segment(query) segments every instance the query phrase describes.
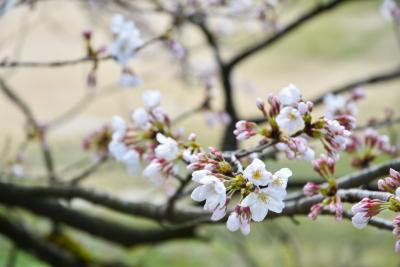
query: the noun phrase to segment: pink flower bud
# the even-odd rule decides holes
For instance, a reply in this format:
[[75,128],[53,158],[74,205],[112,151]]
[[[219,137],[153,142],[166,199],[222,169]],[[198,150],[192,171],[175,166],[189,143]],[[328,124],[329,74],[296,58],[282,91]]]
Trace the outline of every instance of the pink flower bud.
[[269,114],[271,117],[275,117],[279,114],[280,110],[280,102],[278,97],[273,95],[270,95],[268,98],[268,103],[269,103],[271,107],[270,106]]
[[312,219],[310,220],[315,220],[319,214],[323,211],[323,205],[322,203],[318,203],[312,206],[308,215],[308,218]]
[[303,187],[303,191],[305,195],[309,196],[313,196],[319,193],[320,187],[321,186],[313,182],[309,182]]
[[87,29],[82,32],[82,36],[85,38],[83,39],[90,40],[92,36],[92,30],[88,29]]
[[357,101],[365,97],[366,95],[365,90],[363,88],[359,87],[356,88],[351,91],[351,98],[353,101]]
[[257,108],[263,112],[265,112],[265,104],[263,100],[261,98],[257,97],[256,100],[256,104]]

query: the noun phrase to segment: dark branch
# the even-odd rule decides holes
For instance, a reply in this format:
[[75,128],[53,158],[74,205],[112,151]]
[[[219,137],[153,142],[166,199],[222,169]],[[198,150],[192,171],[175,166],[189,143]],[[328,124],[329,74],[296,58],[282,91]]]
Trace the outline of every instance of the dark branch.
[[227,64],[227,69],[232,69],[234,66],[239,64],[257,52],[270,46],[281,39],[300,27],[318,16],[323,14],[339,6],[344,3],[351,1],[349,0],[333,0],[326,3],[321,3],[298,18],[282,29],[273,36],[269,36],[256,43],[251,45],[240,52],[230,60]]
[[30,233],[23,227],[3,216],[0,216],[0,233],[5,236],[9,238],[15,245],[29,253],[31,253],[40,259],[54,266],[65,267],[83,267],[87,265],[83,262],[77,259],[70,254],[64,251],[50,243]]
[[[383,72],[371,75],[365,78],[350,82],[342,86],[337,87],[327,91],[320,95],[310,100],[314,103],[314,107],[323,104],[324,97],[328,94],[335,94],[333,95],[344,93],[352,90],[360,86],[372,85],[380,83],[387,82],[400,78],[400,68],[396,66],[396,68]],[[265,118],[261,117],[253,118],[247,120],[257,123],[264,123],[266,122]]]

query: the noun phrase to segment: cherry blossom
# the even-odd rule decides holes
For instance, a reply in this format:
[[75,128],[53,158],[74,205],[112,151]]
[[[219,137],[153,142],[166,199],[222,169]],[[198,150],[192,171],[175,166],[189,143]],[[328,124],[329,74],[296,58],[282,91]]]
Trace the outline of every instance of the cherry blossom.
[[296,109],[292,107],[284,107],[280,112],[276,118],[276,121],[280,129],[289,136],[299,131],[304,129],[305,124],[303,119],[299,111]]
[[264,186],[268,184],[272,179],[272,174],[265,169],[265,163],[260,160],[256,158],[253,161],[244,171],[243,173],[245,178],[257,186]]
[[216,177],[209,174],[211,173],[204,171],[194,172],[192,176],[193,181],[201,184],[192,191],[191,198],[195,201],[201,202],[205,200],[204,209],[210,211],[214,211],[218,208],[224,207],[226,202],[226,189],[222,181],[221,181]]
[[133,113],[132,116],[133,123],[134,127],[144,130],[147,130],[150,126],[150,116],[147,111],[143,108],[136,108]]
[[162,159],[169,161],[175,160],[177,157],[179,152],[179,148],[177,142],[173,139],[171,137],[167,137],[164,135],[160,133],[158,133],[156,137],[159,144],[155,149],[156,157]]
[[282,107],[291,106],[293,106],[300,102],[302,97],[300,91],[295,85],[291,84],[281,90],[278,97],[279,99],[280,104],[281,102]]
[[250,208],[252,220],[259,222],[263,220],[266,216],[269,210],[278,213],[282,212],[284,205],[283,199],[281,194],[277,191],[267,187],[268,188],[261,189],[257,192],[252,192],[241,202],[241,206]]
[[109,45],[108,50],[111,55],[116,58],[116,59],[122,66],[126,66],[130,60],[136,55],[136,49],[144,43],[140,37],[140,33],[133,22],[131,21],[126,22],[121,15],[116,15],[113,20],[112,25],[112,30],[116,35],[114,41]]
[[146,90],[142,95],[142,99],[145,105],[148,109],[153,109],[159,106],[161,101],[161,95],[159,91],[157,90]]

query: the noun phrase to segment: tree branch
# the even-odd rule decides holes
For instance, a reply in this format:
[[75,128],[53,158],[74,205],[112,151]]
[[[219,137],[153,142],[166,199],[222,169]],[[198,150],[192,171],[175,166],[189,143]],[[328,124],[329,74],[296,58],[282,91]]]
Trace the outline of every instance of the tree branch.
[[13,222],[4,216],[0,216],[0,233],[9,238],[15,245],[24,250],[28,252],[33,254],[40,259],[54,266],[65,267],[83,267],[87,265],[76,258],[50,243],[45,241],[41,238],[37,237],[30,233],[23,227]]
[[230,60],[227,64],[227,68],[230,69],[239,64],[254,54],[265,48],[267,48],[287,35],[313,19],[329,11],[334,9],[344,3],[351,1],[352,0],[333,0],[326,3],[322,3],[313,8],[302,15],[282,29],[273,36],[269,36],[256,43],[249,46],[250,47],[245,48]]
[[[23,101],[21,97],[19,97],[13,89],[0,77],[0,88],[7,98],[19,108],[26,118],[29,125],[33,127],[35,132],[40,132],[40,126],[38,122],[27,104]],[[54,168],[53,158],[50,150],[48,144],[39,138],[40,147],[43,155],[44,161],[48,175],[49,180],[52,181],[56,180],[56,176]]]

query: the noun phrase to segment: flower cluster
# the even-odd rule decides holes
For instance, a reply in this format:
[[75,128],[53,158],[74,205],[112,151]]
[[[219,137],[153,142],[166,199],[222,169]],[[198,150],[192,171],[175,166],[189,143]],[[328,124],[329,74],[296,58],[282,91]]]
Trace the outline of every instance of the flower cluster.
[[375,130],[371,128],[367,128],[361,135],[357,135],[353,134],[349,142],[346,147],[347,152],[354,155],[351,163],[353,167],[360,168],[368,167],[373,160],[380,154],[386,154],[391,156],[395,156],[398,152],[398,148],[390,143],[389,137],[386,135],[381,135]]
[[343,206],[340,198],[337,194],[337,190],[336,181],[333,175],[335,171],[335,160],[332,158],[322,154],[319,159],[313,161],[313,167],[316,172],[327,181],[327,186],[322,186],[313,182],[309,182],[304,186],[303,190],[305,195],[310,196],[320,194],[325,197],[322,202],[316,204],[311,207],[308,217],[314,221],[326,205],[329,208],[330,212],[335,213],[336,219],[338,221],[342,220]]
[[[384,210],[389,210],[396,213],[400,212],[400,173],[394,169],[390,169],[390,176],[378,181],[378,187],[381,191],[385,191],[393,195],[387,200],[365,198],[351,207],[354,214],[352,218],[352,222],[355,227],[359,229],[363,228],[367,225],[371,218],[377,215]],[[396,235],[397,241],[395,247],[396,252],[400,252],[400,216],[397,216],[393,221],[394,231],[392,232]]]
[[325,109],[325,117],[329,119],[334,119],[339,116],[346,115],[353,117],[357,115],[357,102],[365,97],[365,92],[362,88],[358,87],[358,88],[353,89],[348,97],[341,95],[328,94],[323,98]]
[[121,117],[115,116],[112,121],[113,132],[111,141],[108,148],[112,155],[118,160],[126,164],[128,168],[128,172],[132,175],[138,174],[142,168],[142,160],[150,164],[143,170],[143,175],[151,180],[159,186],[172,174],[174,174],[174,168],[176,160],[181,157],[180,146],[177,140],[180,136],[180,133],[172,133],[170,126],[170,120],[168,115],[159,107],[160,101],[160,93],[157,91],[146,91],[141,95],[146,108],[136,108],[132,114],[130,127]]
[[[238,140],[245,140],[257,135],[261,135],[264,139],[261,141],[275,143],[277,149],[284,152],[289,159],[304,160],[312,161],[314,158],[315,153],[308,144],[309,138],[321,140],[324,147],[331,157],[338,158],[338,152],[345,150],[346,146],[350,140],[351,135],[351,131],[355,126],[355,120],[350,114],[340,113],[336,112],[334,117],[331,118],[323,117],[314,122],[312,119],[313,103],[309,101],[304,101],[300,91],[297,87],[291,84],[281,90],[277,96],[272,95],[267,99],[270,106],[269,110],[266,109],[265,104],[262,99],[257,99],[256,105],[263,115],[268,125],[266,126],[259,126],[253,122],[243,121],[239,121],[236,125],[235,135]],[[358,90],[352,92],[352,98],[354,101],[361,98],[363,94]]]
[[118,63],[122,66],[122,72],[120,80],[122,86],[128,87],[137,85],[142,81],[138,78],[134,71],[128,67],[128,64],[131,59],[135,57],[138,48],[142,46],[143,42],[140,36],[140,32],[137,28],[133,21],[126,21],[124,17],[120,14],[115,14],[112,20],[111,30],[114,35],[114,39],[112,43],[108,47],[109,54],[115,58]]
[[192,158],[192,161],[188,168],[193,170],[192,179],[200,185],[193,191],[191,196],[194,201],[205,201],[204,209],[213,213],[211,219],[215,221],[223,218],[226,214],[228,205],[236,192],[240,192],[240,199],[229,216],[227,222],[227,228],[231,231],[235,231],[240,229],[243,234],[247,235],[250,231],[250,224],[251,220],[258,222],[264,220],[269,210],[278,213],[282,212],[284,205],[283,201],[286,195],[286,187],[288,179],[293,173],[287,168],[283,168],[273,174],[266,170],[265,164],[260,160],[256,158],[244,170],[235,167],[225,160],[221,152],[214,148],[210,148],[210,153],[200,153],[196,156]]

